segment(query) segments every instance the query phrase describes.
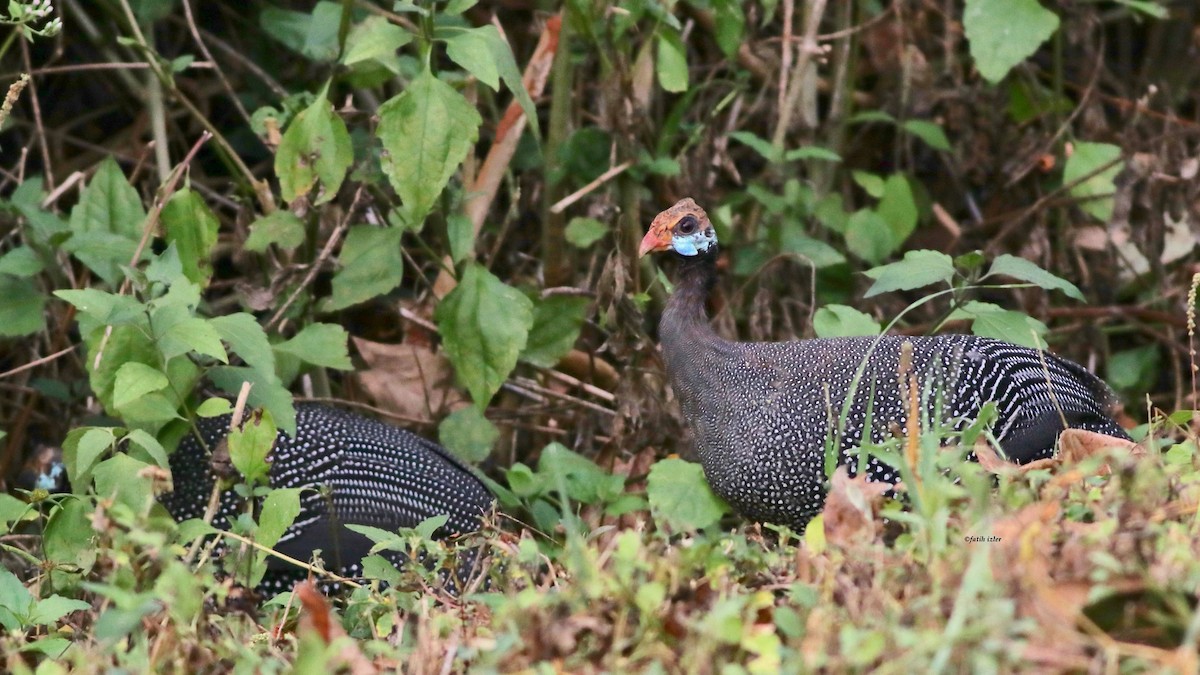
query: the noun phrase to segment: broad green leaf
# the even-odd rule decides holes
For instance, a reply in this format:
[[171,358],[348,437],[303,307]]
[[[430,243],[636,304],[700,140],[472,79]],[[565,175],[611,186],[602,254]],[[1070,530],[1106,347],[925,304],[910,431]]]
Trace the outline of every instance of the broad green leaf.
[[220,397],[212,397],[203,401],[196,409],[196,415],[203,418],[208,418],[217,417],[231,413],[233,408],[231,402],[227,399]]
[[861,209],[850,216],[847,222],[845,237],[847,248],[855,255],[872,264],[877,264],[897,249],[899,244],[889,223],[875,211],[867,209]]
[[910,184],[904,175],[899,173],[889,176],[884,182],[882,195],[876,211],[887,223],[892,231],[894,243],[898,246],[908,239],[917,225],[918,219],[917,207]]
[[[222,363],[228,363],[228,356],[222,343],[220,333],[208,320],[193,316],[186,316],[174,322],[158,336],[158,344],[165,360],[191,352],[212,357]],[[157,335],[158,325],[155,325]]]
[[686,48],[678,34],[671,30],[663,29],[657,33],[657,48],[656,71],[660,85],[666,92],[679,93],[686,91],[688,87],[688,68],[686,54]]
[[0,274],[0,298],[4,298],[0,305],[0,337],[19,337],[36,332],[43,327],[43,312],[47,297],[41,293],[31,279],[20,279]]
[[244,244],[244,249],[261,252],[266,250],[269,245],[274,244],[285,250],[291,251],[304,243],[306,236],[304,224],[293,212],[283,209],[278,209],[268,215],[257,219],[250,227],[250,233]]
[[995,304],[976,301],[972,301],[950,314],[947,320],[972,319],[972,331],[974,335],[993,338],[1036,349],[1045,349],[1046,345],[1043,337],[1049,329],[1043,323],[1023,313],[1005,309]]
[[907,252],[902,260],[866,271],[866,275],[875,281],[863,296],[867,298],[884,293],[899,290],[911,290],[938,283],[948,283],[953,279],[955,272],[952,260],[947,254],[929,250],[915,250]]
[[533,303],[520,292],[505,284],[480,265],[472,264],[467,267],[456,288],[441,301],[434,313],[448,358],[454,365],[458,377],[470,392],[476,405],[482,410],[503,384],[515,366],[519,355],[524,348],[533,322]]
[[740,0],[714,0],[712,4],[714,15],[715,35],[718,46],[727,58],[733,58],[743,43],[745,24],[745,17]]
[[450,248],[451,258],[455,263],[459,263],[471,256],[474,252],[475,238],[475,232],[471,220],[463,214],[457,213],[446,218],[447,236]]
[[282,197],[288,204],[309,193],[320,179],[322,190],[313,203],[320,204],[327,202],[335,197],[353,160],[353,151],[350,136],[344,122],[325,98],[319,98],[292,120],[283,136],[275,157],[275,172],[279,179]]
[[60,503],[51,513],[42,537],[43,552],[46,561],[78,571],[78,573],[57,569],[50,575],[57,590],[77,585],[80,573],[85,575],[95,562],[97,554],[94,541],[96,534],[91,521],[92,510],[86,501],[76,498],[69,498]]
[[89,603],[79,600],[67,598],[54,594],[37,602],[36,606],[30,618],[30,622],[35,625],[50,625],[55,623],[61,618],[74,611],[87,610],[92,607]]
[[64,463],[66,467],[69,480],[73,486],[83,486],[88,484],[91,471],[99,460],[115,443],[116,438],[114,428],[102,427],[87,428],[83,427],[69,432],[63,446]]
[[411,220],[419,222],[431,211],[447,183],[476,142],[481,119],[476,109],[451,87],[427,71],[411,82],[402,93],[383,104],[378,111],[380,120],[377,133],[384,149],[380,165],[411,215]]
[[791,161],[809,159],[815,159],[834,162],[841,162],[843,158],[835,152],[819,146],[803,146],[784,152],[783,157],[784,161]]
[[666,522],[673,530],[696,530],[703,529],[718,522],[723,514],[729,511],[728,505],[712,491],[704,476],[703,468],[698,464],[675,458],[668,458],[657,462],[651,466],[647,479],[646,493],[652,510],[656,518]]
[[817,310],[813,318],[813,328],[817,336],[822,338],[837,337],[870,336],[878,335],[881,331],[880,324],[870,316],[858,310],[848,306],[836,304],[831,304]]
[[289,340],[274,346],[275,350],[292,355],[304,362],[321,367],[342,370],[353,370],[348,352],[347,341],[348,336],[346,330],[340,325],[321,323],[314,323],[307,326]]
[[935,150],[948,151],[952,149],[950,143],[941,126],[934,122],[926,120],[908,120],[901,125],[902,129],[911,134],[918,137]]
[[565,237],[567,241],[577,248],[586,249],[605,236],[610,229],[598,220],[585,217],[575,217],[570,220],[565,229]]
[[557,364],[559,360],[573,348],[578,337],[590,303],[589,298],[570,296],[551,296],[536,302],[533,324],[529,331],[527,343],[520,357],[523,361],[548,368]]
[[822,269],[847,262],[845,256],[828,244],[803,233],[800,222],[790,221],[781,223],[780,240],[780,247],[781,251],[799,256],[808,261],[818,269]]
[[159,370],[144,364],[135,362],[130,362],[122,365],[117,370],[114,391],[114,406],[119,410],[152,392],[156,392],[169,386],[169,382],[166,376]]
[[321,304],[324,311],[336,311],[389,292],[399,285],[403,277],[403,260],[400,241],[404,231],[396,227],[379,227],[367,225],[361,225],[350,228],[338,259],[341,268],[332,280],[333,294]]
[[236,397],[244,383],[250,383],[251,387],[247,402],[252,407],[260,407],[270,412],[273,419],[280,430],[290,435],[296,434],[296,420],[292,394],[280,382],[277,376],[272,372],[268,373],[257,368],[224,366],[209,369],[208,375],[216,386],[231,396]]
[[41,259],[31,247],[23,245],[15,248],[0,256],[0,274],[11,275],[16,277],[25,278],[35,276],[45,268]]
[[102,161],[71,213],[69,225],[73,235],[63,246],[110,285],[117,283],[124,277],[119,265],[128,265],[136,249],[146,215],[139,194],[128,182],[115,160],[110,157]]
[[[1109,383],[1115,388],[1122,391],[1143,393],[1150,390],[1161,372],[1161,351],[1156,343],[1114,352],[1108,361],[1107,370]],[[1178,424],[1186,424],[1192,419],[1190,413]]]
[[142,513],[154,504],[152,478],[143,470],[152,465],[133,458],[124,453],[117,453],[111,457],[100,462],[93,470],[97,496],[104,498],[114,498],[119,502],[127,506],[136,513]]
[[44,182],[42,176],[29,176],[13,190],[9,202],[25,219],[29,227],[27,232],[35,242],[48,246],[52,237],[68,230],[68,223],[53,212],[43,209],[41,205],[45,196]]
[[165,449],[159,441],[153,436],[141,429],[133,429],[126,435],[125,440],[143,450],[160,468],[169,469],[169,459]]
[[398,585],[402,579],[402,574],[391,562],[379,555],[375,554],[366,556],[362,560],[362,573],[365,578],[378,580],[386,583],[392,586]]
[[496,27],[491,24],[468,29],[454,27],[442,28],[435,33],[435,37],[445,39],[447,44],[447,56],[494,90],[498,90],[498,78],[503,80],[522,109],[535,134],[539,133],[538,119],[533,101],[525,88],[521,71],[517,64],[509,45]]
[[174,244],[182,265],[182,272],[188,279],[202,287],[206,287],[212,275],[211,255],[218,238],[219,222],[200,196],[192,190],[185,188],[175,193],[164,207],[161,216],[167,242]]
[[[89,319],[93,326],[100,325],[112,325],[117,326],[143,322],[145,318],[145,306],[130,296],[111,293],[97,289],[71,289],[55,291],[54,295],[70,303],[78,309],[81,316]],[[83,325],[81,320],[81,332],[87,332]]]
[[24,501],[6,493],[0,493],[0,534],[7,534],[11,531],[9,525],[19,519],[23,520],[33,516],[36,512],[32,511],[30,505]]
[[883,178],[878,175],[864,171],[854,170],[851,175],[854,182],[860,186],[870,196],[874,198],[879,199],[883,197],[885,183]]
[[274,547],[285,532],[293,523],[300,512],[300,498],[301,488],[277,488],[272,490],[264,500],[259,518],[259,526],[256,533],[256,540],[265,546]]
[[981,75],[994,85],[1003,79],[1012,68],[1033,54],[1059,27],[1059,18],[1052,12],[1046,9],[1036,0],[966,0],[963,16],[963,27],[969,43],[969,50]]
[[1003,254],[995,259],[987,274],[982,279],[995,275],[1006,276],[1034,284],[1046,290],[1058,290],[1070,297],[1085,302],[1085,297],[1074,284],[1043,269],[1029,260],[1008,254]]
[[467,406],[446,417],[438,426],[438,437],[442,444],[456,456],[468,462],[477,463],[486,459],[499,436],[499,430],[474,406]]
[[342,10],[341,3],[321,0],[310,13],[285,10],[267,6],[259,16],[259,22],[266,33],[291,49],[315,61],[328,63],[337,57],[339,48],[337,37]]
[[607,473],[592,461],[558,443],[551,443],[543,449],[538,466],[538,472],[546,483],[547,490],[564,491],[571,500],[591,504],[619,495],[624,489],[624,478]]
[[[1083,181],[1070,188],[1070,194],[1080,200],[1079,207],[1085,212],[1103,222],[1108,222],[1112,217],[1115,186],[1114,179],[1124,166],[1124,162],[1120,161],[1121,151],[1119,146],[1102,143],[1076,143],[1064,166],[1063,179],[1064,184],[1071,184],[1078,180]],[[1099,171],[1090,177],[1083,180],[1083,176]],[[1100,170],[1104,165],[1109,165],[1107,169]]]
[[269,412],[264,412],[260,415],[252,415],[243,423],[242,428],[233,430],[226,436],[231,461],[249,484],[266,484],[270,466],[267,460],[276,440],[277,430]]
[[18,578],[6,568],[0,566],[0,623],[10,634],[19,633],[30,623],[30,618],[34,611],[36,601]]
[[380,64],[394,74],[400,74],[400,61],[396,51],[413,40],[413,35],[403,28],[392,23],[384,16],[371,16],[352,27],[346,39],[346,47],[341,59],[342,64],[349,66],[369,61]]
[[207,321],[217,332],[220,337],[245,363],[262,372],[273,374],[275,370],[275,362],[273,349],[262,327],[252,315],[243,312],[211,318]]
[[758,136],[752,132],[739,130],[735,131],[729,133],[729,138],[748,146],[769,162],[775,163],[782,159],[781,153],[777,151],[771,143],[767,140]]
[[526,498],[541,494],[545,491],[546,487],[542,476],[533,472],[527,465],[519,462],[504,472],[509,487],[516,496]]

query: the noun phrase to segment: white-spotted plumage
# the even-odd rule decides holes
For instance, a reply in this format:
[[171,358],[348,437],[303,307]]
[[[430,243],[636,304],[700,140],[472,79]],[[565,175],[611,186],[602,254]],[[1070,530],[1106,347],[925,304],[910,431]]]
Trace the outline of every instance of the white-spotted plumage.
[[[676,288],[660,320],[659,335],[667,372],[692,434],[707,478],[712,488],[746,517],[801,528],[824,507],[826,444],[836,444],[839,462],[854,472],[863,439],[881,443],[905,428],[911,404],[900,376],[901,353],[911,349],[911,364],[905,372],[916,376],[921,428],[930,425],[960,429],[976,418],[985,403],[996,403],[998,416],[993,432],[1011,459],[1022,463],[1049,456],[1063,427],[1080,428],[1128,439],[1126,432],[1110,417],[1116,399],[1105,384],[1081,366],[1050,354],[997,340],[968,335],[856,337],[764,343],[726,341],[715,334],[708,321],[704,303],[716,277],[716,242],[703,253],[682,250]],[[642,243],[641,252],[674,250],[678,224],[685,223],[689,232],[708,231],[707,215],[688,198],[658,215]],[[871,480],[893,483],[900,479],[894,469],[872,457],[865,467]],[[853,387],[861,365],[863,375]]]
[[[407,431],[334,408],[313,404],[298,404],[296,436],[281,433],[270,456],[270,486],[275,488],[286,487],[303,488],[300,514],[282,536],[275,549],[305,562],[319,548],[328,568],[350,578],[361,574],[360,561],[372,544],[366,538],[343,527],[347,524],[368,525],[390,531],[414,526],[431,517],[445,514],[449,519],[438,532],[440,537],[479,530],[482,516],[493,508],[493,496],[471,469],[440,446]],[[189,433],[171,456],[174,491],[160,497],[163,504],[176,520],[203,517],[213,485],[209,450],[228,434],[229,416],[196,420],[203,444]],[[272,558],[261,591],[288,590],[292,582],[305,576],[304,571]],[[213,526],[224,529],[246,506],[232,490],[223,493]],[[403,564],[403,556],[394,552],[381,552],[395,564]]]

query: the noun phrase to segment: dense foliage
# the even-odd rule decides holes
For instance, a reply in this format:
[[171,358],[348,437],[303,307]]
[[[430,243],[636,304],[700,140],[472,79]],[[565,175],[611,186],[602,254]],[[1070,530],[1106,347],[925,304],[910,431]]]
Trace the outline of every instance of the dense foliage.
[[[7,670],[351,670],[725,671],[1111,669],[1196,671],[1200,640],[1200,454],[1196,446],[1194,321],[1200,182],[1200,8],[1189,2],[702,0],[327,1],[13,0],[1,18],[0,298],[0,621]],[[963,462],[981,428],[943,448],[938,428],[871,449],[904,472],[907,500],[885,502],[874,487],[833,474],[827,511],[803,533],[741,523],[707,487],[691,452],[655,350],[654,323],[670,278],[635,252],[652,215],[684,196],[697,198],[717,225],[724,255],[718,331],[755,340],[960,330],[1048,348],[1092,367],[1118,390],[1146,456],[1081,451],[1025,469]],[[267,454],[277,430],[294,429],[297,397],[353,404],[436,439],[491,477],[502,514],[463,544],[487,551],[489,566],[461,597],[446,595],[432,572],[368,561],[366,584],[329,603],[308,589],[256,603],[246,590],[297,511],[297,492],[266,487]],[[152,498],[169,483],[169,454],[195,415],[224,415],[239,395],[265,415],[229,444],[240,490],[261,503],[222,538],[238,573],[221,575],[201,519],[176,525]],[[370,532],[381,547],[451,558],[429,523],[408,532]],[[68,481],[45,480],[60,455]]]

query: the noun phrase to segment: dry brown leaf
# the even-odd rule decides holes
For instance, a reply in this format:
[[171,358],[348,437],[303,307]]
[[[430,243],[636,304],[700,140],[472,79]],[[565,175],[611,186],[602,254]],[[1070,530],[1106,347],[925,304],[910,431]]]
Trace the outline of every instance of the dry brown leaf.
[[834,474],[822,514],[824,522],[826,539],[831,543],[845,546],[857,541],[872,541],[877,532],[876,506],[882,501],[881,497],[893,488],[890,484],[870,481],[862,475],[850,479],[846,466],[839,466]]
[[367,368],[356,374],[360,384],[379,406],[400,415],[420,420],[432,421],[467,404],[465,396],[454,386],[453,371],[447,359],[432,350],[407,344],[387,344],[353,338],[356,348],[367,364]]
[[[302,610],[299,629],[302,633],[308,631],[316,632],[325,644],[330,644],[336,639],[348,637],[346,633],[331,612],[327,601],[311,581],[307,580],[296,585],[294,592],[301,602]],[[345,639],[343,647],[331,665],[340,665],[346,667],[352,675],[372,675],[378,671],[374,664],[361,652],[356,641]]]

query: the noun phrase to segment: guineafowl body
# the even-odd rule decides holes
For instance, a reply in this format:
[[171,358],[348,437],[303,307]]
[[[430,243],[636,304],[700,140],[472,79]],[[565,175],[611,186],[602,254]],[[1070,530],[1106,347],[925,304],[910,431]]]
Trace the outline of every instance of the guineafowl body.
[[[276,545],[276,551],[305,562],[319,548],[328,569],[349,577],[359,576],[361,558],[368,554],[372,541],[344,527],[348,524],[367,525],[390,531],[415,526],[430,517],[446,514],[449,519],[437,534],[445,536],[478,530],[483,516],[494,506],[491,493],[468,467],[440,446],[409,432],[347,412],[315,404],[296,405],[297,423],[295,436],[280,433],[270,457],[270,487],[307,488],[300,496],[301,512]],[[228,434],[230,416],[196,420],[203,444],[192,433],[184,438],[170,458],[174,490],[159,499],[176,520],[203,517],[214,484],[209,452]],[[305,571],[271,556],[260,591],[283,591],[306,575]],[[222,529],[245,508],[243,500],[231,490],[223,493],[213,525]],[[380,552],[395,564],[404,562],[400,553]]]
[[[672,250],[682,257],[675,289],[660,320],[659,335],[665,366],[710,485],[745,517],[802,528],[824,507],[826,443],[837,443],[838,461],[854,472],[856,449],[866,438],[878,444],[905,427],[910,407],[899,378],[902,351],[912,350],[906,371],[916,376],[922,421],[962,428],[976,417],[984,404],[994,401],[999,414],[992,431],[1010,458],[1022,463],[1051,455],[1059,433],[1066,427],[1090,430],[1121,438],[1129,438],[1110,415],[1116,399],[1104,383],[1081,366],[1056,356],[997,340],[967,335],[832,338],[770,343],[736,342],[721,339],[711,328],[704,304],[716,277],[716,235],[703,210],[688,198],[656,217],[642,243],[640,253]],[[893,483],[900,478],[891,467],[873,458],[866,465],[869,479]]]

